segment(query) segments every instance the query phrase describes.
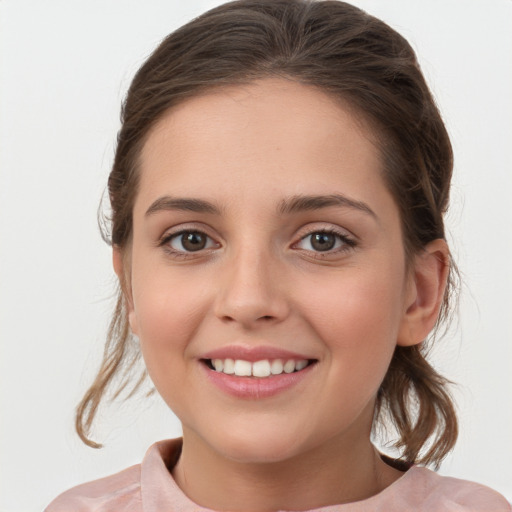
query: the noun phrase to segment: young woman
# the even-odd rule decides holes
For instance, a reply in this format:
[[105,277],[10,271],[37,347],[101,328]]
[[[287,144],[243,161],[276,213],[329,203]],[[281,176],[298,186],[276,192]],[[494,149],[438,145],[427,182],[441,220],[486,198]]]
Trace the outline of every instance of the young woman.
[[[85,442],[95,444],[88,436],[98,405],[112,385],[137,387],[141,378],[125,372],[140,354],[159,394],[183,423],[183,439],[160,442],[150,448],[142,464],[65,492],[48,507],[47,512],[64,510],[105,511],[225,510],[247,512],[286,510],[363,511],[386,510],[511,510],[504,498],[482,485],[438,476],[424,465],[438,465],[457,441],[457,419],[445,381],[424,358],[429,335],[448,316],[454,268],[445,238],[443,215],[447,208],[452,166],[452,145],[409,44],[387,25],[352,6],[338,1],[242,0],[213,9],[167,37],[136,74],[123,107],[123,122],[109,183],[113,258],[121,289],[100,372],[78,408],[77,430]],[[392,460],[375,449],[370,436],[380,426],[394,427],[401,459]]]

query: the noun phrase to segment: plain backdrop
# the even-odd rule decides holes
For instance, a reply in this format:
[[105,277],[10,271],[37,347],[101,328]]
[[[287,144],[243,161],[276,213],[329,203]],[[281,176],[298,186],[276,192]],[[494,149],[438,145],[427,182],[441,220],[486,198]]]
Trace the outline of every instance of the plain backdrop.
[[[52,498],[70,486],[118,471],[141,460],[147,447],[157,440],[180,435],[180,424],[157,397],[136,399],[104,410],[95,433],[107,446],[99,451],[84,446],[73,431],[73,410],[99,364],[115,286],[108,247],[101,241],[95,216],[111,163],[121,100],[136,69],[166,34],[218,2],[202,0],[0,0],[0,117],[0,333],[1,339],[0,512],[40,511]],[[461,421],[460,442],[441,468],[441,473],[486,483],[512,499],[512,156],[512,0],[353,0],[355,4],[386,21],[408,38],[416,50],[452,137],[456,160],[451,211],[447,218],[450,242],[464,278],[458,323],[434,352],[434,364],[460,385],[455,390]]]

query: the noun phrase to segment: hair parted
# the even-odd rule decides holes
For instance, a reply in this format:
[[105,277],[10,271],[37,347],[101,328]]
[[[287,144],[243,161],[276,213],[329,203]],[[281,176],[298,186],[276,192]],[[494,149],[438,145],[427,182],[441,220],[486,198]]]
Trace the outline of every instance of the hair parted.
[[[438,110],[419,67],[414,51],[403,37],[383,22],[349,4],[335,0],[238,0],[212,9],[167,36],[134,76],[123,105],[115,158],[108,182],[111,210],[109,242],[122,250],[130,241],[132,230],[132,212],[138,184],[138,158],[150,130],[168,109],[189,98],[219,87],[246,83],[268,77],[283,77],[321,90],[351,106],[372,128],[382,155],[384,179],[400,211],[405,250],[409,259],[434,239],[445,237],[443,216],[447,209],[453,162],[450,140]],[[377,396],[374,425],[391,423],[399,434],[394,446],[402,450],[402,458],[408,462],[438,465],[456,443],[458,429],[455,409],[447,389],[449,382],[435,371],[426,359],[427,341],[410,347],[397,346],[389,368]],[[93,383],[77,408],[76,430],[87,445],[98,447],[88,436],[100,402],[108,395],[116,397],[129,385],[134,393],[145,377],[145,373],[135,379],[130,373],[142,355],[133,345],[126,316],[122,284],[106,341],[103,362]],[[457,268],[452,264],[438,325],[448,319]]]

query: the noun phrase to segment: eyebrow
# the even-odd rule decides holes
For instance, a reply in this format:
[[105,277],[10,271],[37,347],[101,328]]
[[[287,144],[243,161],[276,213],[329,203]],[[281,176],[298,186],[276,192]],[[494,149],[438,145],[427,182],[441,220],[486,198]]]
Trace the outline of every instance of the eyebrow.
[[340,194],[333,194],[331,195],[297,195],[285,200],[281,201],[278,209],[281,214],[293,213],[302,211],[315,210],[335,206],[355,209],[367,214],[377,219],[377,215],[366,203],[352,199]]
[[[330,195],[296,195],[281,201],[278,207],[278,211],[281,215],[305,211],[311,211],[334,206],[355,209],[371,216],[377,219],[377,215],[373,211],[366,203],[352,199],[340,194],[332,194]],[[154,201],[144,215],[149,216],[161,211],[187,211],[220,215],[221,211],[216,205],[206,200],[195,198],[180,198],[168,196],[163,196]]]
[[191,198],[176,198],[169,196],[163,196],[152,203],[146,212],[146,217],[161,211],[175,210],[182,211],[189,211],[199,213],[220,214],[220,209],[212,203],[201,199]]

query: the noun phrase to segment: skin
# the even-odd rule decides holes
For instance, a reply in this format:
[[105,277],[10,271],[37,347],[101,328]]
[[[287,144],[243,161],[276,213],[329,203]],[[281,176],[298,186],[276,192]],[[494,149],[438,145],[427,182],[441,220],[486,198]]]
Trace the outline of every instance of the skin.
[[[197,504],[218,510],[263,511],[281,509],[298,510],[365,499],[383,490],[403,474],[383,462],[369,440],[375,399],[396,345],[421,343],[435,323],[445,285],[448,253],[445,242],[436,239],[407,267],[398,210],[381,176],[382,164],[370,130],[346,107],[318,90],[289,81],[268,78],[245,86],[226,88],[185,101],[164,115],[151,132],[141,153],[141,180],[133,211],[133,236],[129,248],[114,251],[114,268],[125,284],[131,328],[139,337],[147,369],[159,393],[183,423],[183,453],[172,474],[183,491]],[[318,361],[307,376],[293,387],[265,400],[246,400],[228,395],[207,381],[201,356],[209,351],[235,343],[246,346],[266,345],[298,352]],[[368,209],[339,205],[289,212],[280,211],[281,203],[294,196],[339,194]],[[220,211],[198,212],[160,207],[165,196],[206,200]],[[186,253],[179,236],[168,237],[183,230],[200,231],[209,236],[205,249]],[[320,252],[311,245],[311,234],[323,230],[339,232],[334,250]]]

